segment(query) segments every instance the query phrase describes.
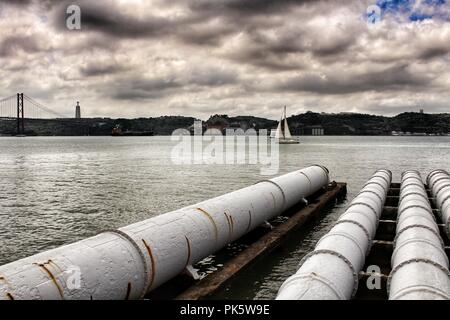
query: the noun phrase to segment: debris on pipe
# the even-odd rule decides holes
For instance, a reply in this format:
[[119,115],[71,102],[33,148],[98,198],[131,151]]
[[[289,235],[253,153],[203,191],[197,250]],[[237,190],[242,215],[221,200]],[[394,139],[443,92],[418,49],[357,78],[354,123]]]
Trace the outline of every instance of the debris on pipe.
[[315,165],[279,177],[259,182],[254,185],[193,205],[115,230],[102,233],[94,237],[32,256],[0,267],[0,299],[31,299],[50,300],[73,299],[138,299],[165,282],[185,271],[193,275],[196,273],[192,265],[207,257],[293,206],[329,184],[329,171],[324,167]]
[[396,233],[396,237],[394,241],[394,250],[391,261],[392,269],[388,282],[389,300],[450,300],[450,279],[449,264],[439,232],[439,228],[434,219],[433,212],[429,202],[427,193],[419,173],[415,171],[405,171],[402,176]]
[[279,290],[277,300],[347,300],[352,298],[356,292],[358,285],[358,276],[364,265],[366,256],[370,250],[391,182],[392,176],[391,172],[387,170],[378,170],[364,186],[361,191],[350,204],[345,212],[338,220],[330,232],[320,239],[314,251],[303,258],[299,269],[296,274],[287,279]]

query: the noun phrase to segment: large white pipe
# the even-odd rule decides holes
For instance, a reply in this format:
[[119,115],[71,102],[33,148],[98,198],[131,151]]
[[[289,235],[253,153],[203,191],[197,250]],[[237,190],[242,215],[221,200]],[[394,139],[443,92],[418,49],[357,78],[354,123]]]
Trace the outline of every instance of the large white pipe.
[[[192,265],[203,259],[299,202],[318,191],[329,183],[328,169],[316,165],[269,180],[262,181],[254,185],[190,206],[115,230],[109,231],[79,242],[38,254],[0,267],[0,299],[140,299],[148,292],[186,270],[192,271]],[[80,277],[78,283],[76,278],[78,269]]]
[[392,175],[389,170],[378,170],[351,203],[343,215],[341,215],[334,227],[317,244],[315,250],[302,259],[301,266],[296,274],[287,279],[279,290],[277,300],[349,300],[355,294],[358,286],[358,276],[364,265],[366,256],[374,239],[380,216],[382,212],[391,181]]
[[394,242],[394,251],[392,257],[392,270],[388,282],[389,300],[423,300],[450,299],[450,274],[448,268],[448,261],[440,235],[438,226],[435,221],[425,188],[419,173],[415,171],[406,171],[402,176],[396,235]]
[[448,237],[450,240],[450,174],[443,170],[435,170],[430,173],[427,178],[427,183],[431,191],[435,201],[436,206],[438,207],[440,216],[442,220],[445,225],[445,229]]

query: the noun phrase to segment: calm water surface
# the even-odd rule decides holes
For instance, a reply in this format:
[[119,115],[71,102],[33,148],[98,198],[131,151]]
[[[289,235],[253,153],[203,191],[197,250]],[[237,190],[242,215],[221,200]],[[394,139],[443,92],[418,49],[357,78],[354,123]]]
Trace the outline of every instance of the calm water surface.
[[[9,138],[0,138],[0,265],[55,247],[82,239],[108,229],[116,228],[219,195],[246,186],[267,177],[260,176],[260,165],[174,165],[171,160],[171,152],[175,143],[170,141],[170,137],[43,137]],[[450,137],[303,137],[300,145],[280,145],[280,175],[316,163],[329,167],[333,180],[348,182],[348,199],[352,199],[364,183],[377,168],[388,168],[394,172],[394,181],[399,181],[400,173],[406,169],[419,169],[424,177],[434,168],[450,169]],[[273,298],[282,282],[295,271],[302,256],[313,249],[317,240],[330,229],[333,223],[343,211],[346,204],[345,200],[297,235],[287,244],[262,263],[256,265],[217,294],[215,298],[269,299]]]

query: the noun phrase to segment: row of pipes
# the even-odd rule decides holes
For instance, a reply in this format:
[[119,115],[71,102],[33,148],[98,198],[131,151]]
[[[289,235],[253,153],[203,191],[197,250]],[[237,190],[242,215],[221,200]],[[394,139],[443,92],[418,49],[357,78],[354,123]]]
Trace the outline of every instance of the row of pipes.
[[391,182],[392,176],[391,172],[387,170],[378,170],[365,185],[360,192],[350,204],[344,214],[340,216],[337,222],[330,232],[320,239],[314,251],[304,257],[298,272],[286,280],[279,290],[277,300],[347,300],[352,298],[357,291],[359,274],[365,263],[365,259],[370,250],[371,244],[375,236],[379,221]]
[[445,225],[445,229],[448,237],[450,240],[450,174],[443,170],[435,170],[430,173],[427,178],[427,183],[430,189],[435,200],[435,203],[439,210],[441,220],[442,220]]
[[[314,251],[304,257],[296,274],[287,279],[279,289],[277,300],[347,300],[353,297],[358,287],[358,276],[363,267],[378,225],[392,177],[388,170],[380,170],[373,175],[334,226],[318,243]],[[449,263],[434,215],[420,174],[416,171],[407,171],[402,174],[394,249],[391,261],[392,269],[388,279],[389,300],[413,299],[433,300],[438,299],[450,300],[450,280]],[[436,170],[428,176],[427,181],[437,204],[448,233],[450,213],[450,176],[446,171]]]
[[37,299],[50,300],[73,299],[138,299],[143,297],[149,292],[184,271],[196,275],[192,265],[214,253],[264,223],[279,215],[329,184],[329,171],[324,167],[315,165],[273,179],[262,181],[251,186],[193,205],[115,230],[108,231],[87,239],[68,245],[41,253],[0,267],[0,299]]
[[443,299],[450,300],[450,282],[449,263],[440,234],[438,226],[435,220],[428,196],[420,175],[417,171],[406,171],[402,175],[397,221],[396,234],[391,262],[392,268],[388,282],[389,300],[434,300]]
[[[41,299],[48,300],[71,299],[138,299],[182,272],[187,272],[195,276],[193,265],[241,237],[265,222],[270,220],[329,184],[329,171],[324,167],[315,165],[272,179],[258,182],[254,185],[215,198],[118,229],[105,232],[91,238],[35,255],[0,267],[0,299]],[[285,281],[278,292],[277,300],[310,300],[351,299],[357,291],[359,277],[375,236],[393,175],[389,170],[379,170],[371,177],[328,233],[319,240],[314,251],[304,257],[297,272]],[[389,299],[450,299],[450,281],[449,264],[432,210],[420,174],[415,171],[406,171],[402,176],[394,251],[392,257],[392,270],[388,281]],[[448,232],[450,213],[450,175],[441,169],[433,172],[426,178]]]

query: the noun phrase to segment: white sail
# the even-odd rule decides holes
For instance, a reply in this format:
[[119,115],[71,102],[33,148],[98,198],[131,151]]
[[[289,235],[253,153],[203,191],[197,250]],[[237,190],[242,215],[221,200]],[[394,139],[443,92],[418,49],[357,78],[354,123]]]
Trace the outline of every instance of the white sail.
[[282,130],[282,119],[280,119],[280,121],[276,130],[275,136],[275,140],[276,139],[284,138]]
[[286,107],[285,105],[284,110],[284,111],[278,124],[278,126],[276,130],[273,129],[271,133],[271,137],[277,140],[278,143],[283,144],[299,144],[298,140],[294,139],[293,138],[290,131],[287,121],[286,112]]
[[291,139],[292,137],[292,135],[291,135],[287,121],[286,117],[284,120],[284,138],[287,139]]
[[276,130],[272,130],[272,132],[271,137],[273,133],[274,134],[273,138],[275,138],[279,144],[298,144],[299,142],[298,140],[293,138],[290,131],[287,120],[286,111],[286,107],[285,105],[284,110],[284,111],[279,122],[278,126]]
[[284,138],[287,139],[291,139],[292,137],[291,133],[290,132],[287,120],[286,111],[286,105],[284,108],[284,131],[283,129],[284,134]]

